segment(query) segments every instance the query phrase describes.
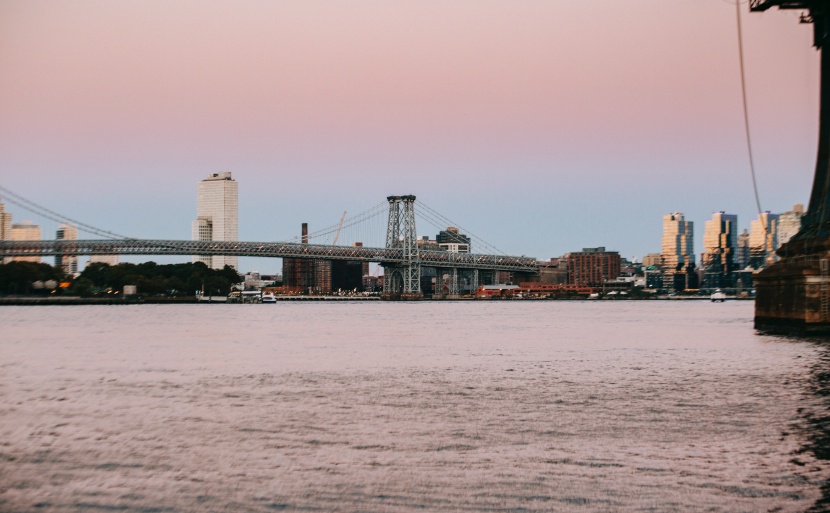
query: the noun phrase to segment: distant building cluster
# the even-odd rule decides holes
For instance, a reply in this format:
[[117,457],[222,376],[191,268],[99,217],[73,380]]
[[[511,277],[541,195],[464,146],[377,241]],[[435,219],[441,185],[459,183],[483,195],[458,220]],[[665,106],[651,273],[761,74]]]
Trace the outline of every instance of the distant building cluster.
[[[40,226],[29,220],[25,220],[18,223],[13,223],[11,213],[6,212],[4,204],[0,202],[0,240],[27,241],[42,241],[42,231]],[[57,255],[53,265],[60,268],[67,274],[75,276],[79,273],[78,256]],[[55,240],[78,240],[78,231],[76,227],[67,223],[62,223],[55,233]],[[1,263],[16,262],[25,262],[42,263],[42,256],[22,256],[6,258]],[[95,255],[90,257],[90,262],[103,261],[114,264],[118,263],[118,255]]]
[[683,214],[675,212],[664,216],[663,225],[662,253],[646,255],[643,259],[647,287],[677,291],[699,288],[752,288],[752,274],[776,261],[776,251],[799,231],[804,213],[803,205],[797,203],[792,210],[779,214],[764,211],[750,223],[750,229],[739,232],[737,215],[720,212],[713,213],[712,218],[706,221],[699,267],[696,266],[693,245],[693,222],[685,220]]
[[585,290],[621,291],[637,287],[647,290],[674,293],[691,289],[733,289],[749,291],[753,286],[753,274],[779,259],[775,252],[800,230],[804,211],[803,205],[797,203],[791,211],[778,214],[763,211],[750,225],[750,229],[739,232],[737,215],[717,211],[705,222],[702,251],[697,265],[694,246],[694,223],[686,219],[683,213],[675,212],[663,216],[662,251],[645,255],[640,263],[624,260],[616,251],[607,251],[604,247],[588,248],[539,263],[541,273],[536,277],[530,277],[530,282],[521,284],[524,291],[539,288],[538,283],[560,287],[556,290],[579,287]]
[[[751,289],[753,273],[776,261],[776,251],[799,231],[805,213],[803,205],[797,203],[792,210],[782,213],[761,212],[748,229],[739,230],[737,215],[722,211],[714,213],[704,224],[703,247],[697,261],[694,246],[694,224],[678,211],[663,216],[661,252],[644,255],[640,263],[622,258],[619,253],[602,247],[584,248],[539,263],[541,272],[535,276],[516,276],[508,272],[499,272],[488,278],[498,284],[514,286],[525,285],[536,291],[555,290],[585,291],[594,290],[624,290],[636,287],[654,291],[678,292],[691,289]],[[368,262],[315,259],[283,258],[282,285],[284,292],[299,294],[328,294],[339,291],[372,292],[383,288],[383,275],[371,275]],[[198,241],[238,241],[238,185],[231,172],[215,172],[197,183],[197,217],[192,222],[192,239]],[[423,268],[421,287],[425,294],[446,294],[449,290],[471,295],[480,280],[452,270]],[[433,237],[423,236],[416,241],[420,250],[456,253],[473,253],[472,240],[456,227],[448,226]],[[30,221],[12,222],[12,216],[0,201],[0,240],[42,240],[41,227]],[[193,255],[193,260],[218,270],[226,266],[238,269],[238,257],[215,255],[211,256]],[[54,264],[68,274],[77,275],[79,271],[78,256],[57,255]],[[78,228],[64,222],[55,233],[55,240],[78,240]],[[272,285],[280,279],[262,278],[246,276],[245,287]],[[117,265],[118,255],[92,255],[88,261]],[[42,262],[39,256],[5,258],[2,263],[13,261]],[[308,224],[303,222],[301,229],[301,243],[309,244]],[[494,288],[489,293],[508,289]]]

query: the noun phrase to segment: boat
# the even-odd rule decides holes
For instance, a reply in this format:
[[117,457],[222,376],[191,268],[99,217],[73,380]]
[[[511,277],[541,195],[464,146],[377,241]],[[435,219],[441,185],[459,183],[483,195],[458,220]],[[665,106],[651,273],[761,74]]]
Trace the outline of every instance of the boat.
[[723,293],[720,289],[716,289],[711,295],[710,298],[712,302],[723,302],[726,300],[726,296],[724,292]]
[[276,303],[276,298],[274,294],[272,293],[264,293],[261,298],[261,302],[264,303]]

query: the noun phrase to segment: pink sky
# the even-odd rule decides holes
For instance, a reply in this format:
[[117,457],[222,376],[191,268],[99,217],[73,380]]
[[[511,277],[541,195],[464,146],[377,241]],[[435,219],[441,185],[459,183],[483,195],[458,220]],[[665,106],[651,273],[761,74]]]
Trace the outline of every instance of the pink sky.
[[[600,244],[630,257],[660,251],[661,215],[673,211],[684,211],[702,238],[704,222],[715,209],[737,213],[742,229],[756,216],[743,134],[734,5],[725,0],[469,1],[113,2],[0,1],[0,184],[60,212],[104,228],[141,237],[189,238],[197,181],[213,171],[230,170],[240,183],[240,239],[271,240],[294,235],[303,220],[319,226],[335,223],[344,209],[356,213],[389,195],[412,193],[508,252],[545,258]],[[818,54],[811,47],[811,27],[798,24],[794,10],[749,14],[743,5],[750,112],[762,208],[780,212],[808,199],[816,148]],[[32,216],[9,205],[17,220]]]

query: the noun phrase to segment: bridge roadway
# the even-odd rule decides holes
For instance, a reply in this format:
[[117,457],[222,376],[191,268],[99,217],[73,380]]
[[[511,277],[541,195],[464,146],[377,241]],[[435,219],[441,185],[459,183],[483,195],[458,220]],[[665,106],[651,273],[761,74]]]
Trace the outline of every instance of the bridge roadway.
[[[214,255],[364,261],[390,265],[408,265],[401,248],[380,248],[322,245],[279,242],[239,242],[125,239],[121,240],[65,240],[43,241],[18,241],[0,240],[0,257],[40,256],[44,257],[92,255]],[[458,253],[418,250],[418,257],[421,266],[428,267],[470,269],[539,273],[539,263],[532,257]]]

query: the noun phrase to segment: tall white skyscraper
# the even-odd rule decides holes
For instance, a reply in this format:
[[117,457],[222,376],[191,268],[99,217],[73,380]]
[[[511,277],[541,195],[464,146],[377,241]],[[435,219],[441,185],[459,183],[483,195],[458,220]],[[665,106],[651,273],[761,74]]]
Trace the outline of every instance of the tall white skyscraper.
[[[232,172],[213,173],[207,178],[199,182],[197,190],[197,217],[192,224],[192,240],[211,241],[238,241],[238,184],[232,177]],[[211,268],[220,269],[227,265],[237,269],[238,257],[216,255],[214,256],[193,256],[193,262],[201,261]]]
[[[78,256],[57,255],[55,258],[55,267],[61,267],[66,274],[73,275],[78,273]],[[56,240],[77,240],[77,228],[68,224],[61,224],[56,233]]]

